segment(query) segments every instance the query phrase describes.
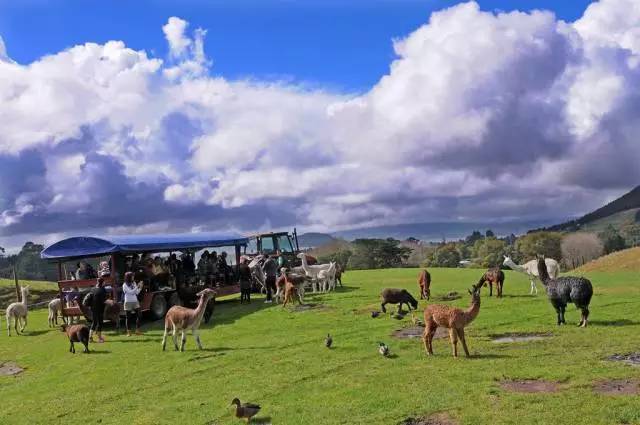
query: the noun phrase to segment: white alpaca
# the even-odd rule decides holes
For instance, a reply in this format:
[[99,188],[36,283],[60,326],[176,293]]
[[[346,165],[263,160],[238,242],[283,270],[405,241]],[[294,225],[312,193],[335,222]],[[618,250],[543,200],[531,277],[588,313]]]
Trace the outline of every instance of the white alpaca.
[[[53,327],[58,325],[58,315],[62,315],[62,303],[60,298],[55,298],[48,303],[48,321],[49,327]],[[63,315],[63,320],[66,324],[66,322]]]
[[[535,283],[535,279],[539,278],[537,266],[537,260],[532,260],[522,265],[516,264],[510,257],[505,255],[503,264],[511,269],[528,275],[530,280],[531,287],[530,294],[533,294],[534,290],[537,296],[538,291]],[[551,278],[557,278],[559,271],[559,265],[557,261],[551,258],[545,258],[546,267]]]
[[329,269],[325,270],[321,270],[318,274],[318,281],[322,292],[327,292],[331,290],[335,289],[335,285],[336,263],[331,261]]
[[27,324],[27,313],[28,315],[27,301],[29,294],[29,286],[25,286],[21,288],[21,302],[16,302],[11,304],[7,307],[6,312],[7,327],[8,335],[11,336],[10,330],[11,328],[11,318],[15,319],[14,320],[14,325],[16,334],[19,334],[18,329],[18,320],[21,324],[20,332],[24,332]]
[[308,265],[305,253],[300,253],[296,256],[301,259],[302,263],[302,267],[307,276],[312,279],[312,285],[314,293],[318,291],[318,283],[319,285],[318,275],[320,271],[327,270],[332,266],[330,264],[314,265]]

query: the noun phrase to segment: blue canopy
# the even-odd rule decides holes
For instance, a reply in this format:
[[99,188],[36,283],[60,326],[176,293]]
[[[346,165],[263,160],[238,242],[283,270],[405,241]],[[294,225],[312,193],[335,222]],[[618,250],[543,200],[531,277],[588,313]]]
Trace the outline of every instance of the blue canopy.
[[116,253],[165,252],[231,246],[244,245],[248,244],[248,238],[236,233],[188,233],[184,234],[138,235],[103,236],[101,237],[83,236],[64,239],[49,246],[41,252],[41,258],[48,259],[65,260],[86,257],[94,257]]

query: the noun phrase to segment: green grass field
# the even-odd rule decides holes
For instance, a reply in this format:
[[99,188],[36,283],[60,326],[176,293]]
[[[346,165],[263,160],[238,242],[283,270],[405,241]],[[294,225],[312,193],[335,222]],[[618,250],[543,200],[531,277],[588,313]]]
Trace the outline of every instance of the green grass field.
[[[640,351],[639,277],[636,273],[589,273],[595,288],[590,328],[575,328],[580,315],[572,305],[567,311],[568,326],[556,327],[554,311],[541,290],[539,297],[528,296],[529,284],[522,275],[507,271],[504,299],[489,298],[483,289],[480,315],[465,331],[472,358],[452,358],[448,339],[434,340],[435,357],[425,357],[420,339],[395,339],[390,332],[411,324],[409,315],[402,322],[384,315],[372,320],[370,311],[378,308],[379,291],[386,286],[409,288],[416,295],[416,269],[374,271],[350,271],[344,276],[345,288],[334,293],[308,296],[306,301],[317,305],[313,310],[295,312],[274,304],[267,307],[257,296],[249,307],[235,302],[219,303],[211,322],[200,330],[205,350],[199,352],[189,335],[186,352],[161,351],[161,323],[147,323],[144,336],[129,338],[107,331],[107,343],[93,345],[91,355],[68,353],[68,342],[60,331],[47,329],[45,309],[29,315],[28,335],[7,337],[4,318],[0,338],[0,360],[16,362],[26,370],[16,377],[0,377],[0,424],[100,423],[105,424],[236,424],[230,403],[234,397],[263,405],[259,418],[265,424],[396,424],[408,417],[445,412],[460,424],[640,424],[640,396],[602,396],[591,389],[595,381],[619,378],[640,379],[640,369],[603,359],[612,354]],[[465,307],[470,299],[465,290],[479,277],[481,270],[433,269],[432,296],[454,291],[464,293],[463,298],[449,303]],[[541,379],[560,382],[561,388],[557,393],[526,394],[504,391],[498,383],[504,379]],[[551,332],[553,336],[541,341],[500,344],[492,342],[492,335],[513,332]],[[388,343],[394,358],[382,358],[377,352],[377,341]],[[334,336],[335,349],[327,350],[322,344],[328,331]],[[420,311],[428,304],[421,300]]]

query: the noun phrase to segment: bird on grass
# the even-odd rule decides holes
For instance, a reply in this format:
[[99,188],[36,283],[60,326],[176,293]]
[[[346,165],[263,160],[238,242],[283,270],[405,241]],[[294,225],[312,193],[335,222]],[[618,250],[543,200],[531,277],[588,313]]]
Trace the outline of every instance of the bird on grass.
[[328,334],[325,340],[325,345],[327,348],[331,348],[333,341],[333,340],[330,334]]
[[371,317],[373,318],[377,318],[379,316],[380,312],[378,311],[372,311],[371,313]]
[[235,411],[235,417],[242,419],[246,419],[247,423],[249,423],[252,417],[258,414],[261,408],[259,405],[254,404],[250,403],[246,403],[242,404],[238,398],[234,398],[231,403],[231,404],[236,406]]
[[381,342],[379,342],[379,348],[378,350],[381,355],[385,357],[388,357],[390,352],[388,347],[385,343]]

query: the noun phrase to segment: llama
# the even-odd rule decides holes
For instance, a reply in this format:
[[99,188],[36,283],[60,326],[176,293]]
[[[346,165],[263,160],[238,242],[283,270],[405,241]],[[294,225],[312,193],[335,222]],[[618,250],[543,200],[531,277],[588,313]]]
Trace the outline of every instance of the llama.
[[430,292],[431,276],[428,270],[424,269],[419,273],[418,280],[418,285],[420,289],[420,299],[424,299],[429,300],[430,298]]
[[[48,303],[48,323],[49,327],[53,327],[58,325],[58,317],[59,313],[62,317],[62,302],[60,298],[55,298]],[[63,315],[63,321],[65,320]]]
[[[535,292],[536,296],[538,292],[535,281],[539,276],[537,265],[537,259],[532,260],[522,265],[516,264],[510,257],[505,255],[503,265],[508,267],[515,271],[526,274],[529,276],[531,288],[529,293],[532,294]],[[545,263],[550,277],[554,279],[558,276],[559,270],[559,265],[557,261],[551,258],[545,258]]]
[[466,357],[470,356],[467,346],[464,332],[464,328],[476,318],[480,310],[480,292],[481,284],[473,286],[469,293],[471,296],[471,306],[465,310],[445,305],[432,304],[425,309],[424,314],[425,329],[423,335],[423,342],[427,355],[433,355],[432,340],[439,325],[449,329],[450,340],[452,347],[453,357],[458,357],[457,346],[458,338],[461,341]]
[[61,330],[66,333],[70,342],[70,347],[69,352],[75,354],[75,350],[74,343],[79,342],[83,344],[85,348],[83,353],[89,353],[88,345],[90,340],[89,336],[90,332],[89,328],[85,325],[72,325],[62,324]]
[[538,256],[538,267],[539,277],[545,288],[550,301],[557,313],[557,325],[566,324],[565,318],[564,318],[566,306],[569,302],[573,302],[577,308],[581,310],[581,319],[578,325],[580,327],[586,327],[588,322],[589,310],[589,306],[593,293],[592,283],[588,279],[581,277],[563,277],[551,278],[547,270],[544,256]]
[[298,290],[298,286],[294,282],[289,280],[287,274],[283,273],[285,283],[284,296],[283,309],[287,304],[289,302],[295,302],[296,297],[301,305],[302,304],[302,300],[300,296]]
[[496,283],[497,297],[501,298],[502,296],[503,286],[505,278],[504,272],[497,267],[494,268],[491,268],[484,273],[480,279],[477,286],[480,287],[483,285],[489,284],[490,293],[489,296],[492,296],[493,283]]
[[[6,316],[8,336],[11,336],[11,318],[14,318],[14,326],[16,334],[23,333],[26,327],[28,311],[27,302],[29,294],[29,286],[25,286],[20,288],[21,296],[21,301],[10,304],[5,311]],[[20,332],[18,332],[18,321],[21,322]]]
[[381,307],[382,311],[386,313],[385,305],[389,303],[392,304],[398,304],[398,314],[400,314],[402,310],[402,305],[406,303],[410,312],[412,306],[414,310],[418,308],[418,302],[406,289],[390,288],[386,288],[381,292],[382,302]]
[[307,256],[303,253],[300,253],[296,256],[301,259],[302,263],[302,267],[308,277],[312,278],[312,284],[314,293],[318,291],[318,275],[320,271],[324,270],[328,270],[331,266],[330,264],[312,265],[308,264]]
[[[172,337],[176,351],[180,351],[184,352],[186,341],[186,330],[191,329],[197,345],[199,349],[203,349],[198,332],[198,329],[202,320],[207,303],[217,293],[212,289],[206,288],[198,293],[199,299],[198,306],[194,309],[178,306],[174,306],[170,308],[165,317],[165,327],[162,342],[162,349],[165,350],[166,344],[166,337],[171,327],[172,330]],[[181,330],[181,344],[179,348],[177,342],[177,331]]]
[[330,267],[326,270],[321,270],[318,274],[318,284],[320,288],[321,292],[327,292],[335,289],[335,279],[336,267],[335,262],[330,262]]
[[308,281],[308,277],[303,274],[292,273],[286,268],[282,268],[281,273],[276,282],[276,292],[274,295],[274,300],[277,304],[284,298],[285,292],[285,284],[286,280],[291,281],[296,286],[297,294],[302,305],[305,292],[305,285]]

